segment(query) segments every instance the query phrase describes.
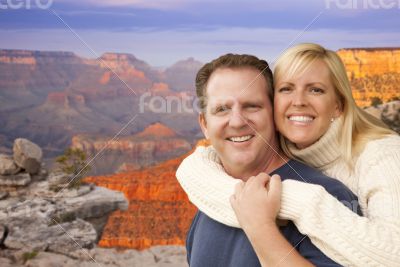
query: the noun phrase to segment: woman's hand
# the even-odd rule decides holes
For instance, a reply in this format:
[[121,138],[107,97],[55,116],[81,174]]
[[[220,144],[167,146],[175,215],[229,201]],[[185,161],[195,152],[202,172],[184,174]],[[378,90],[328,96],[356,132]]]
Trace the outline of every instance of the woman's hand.
[[266,225],[269,226],[276,225],[276,219],[280,209],[282,183],[279,175],[274,175],[271,177],[265,173],[260,173],[259,175],[250,177],[250,179],[246,182],[241,182],[236,185],[235,192],[230,198],[230,202],[235,212],[240,224],[245,231],[256,231],[261,227]]

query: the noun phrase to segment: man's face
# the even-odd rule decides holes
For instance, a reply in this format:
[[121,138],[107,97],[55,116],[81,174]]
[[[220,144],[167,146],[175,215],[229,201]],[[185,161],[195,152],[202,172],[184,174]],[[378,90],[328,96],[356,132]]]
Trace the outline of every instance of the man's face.
[[207,106],[204,114],[200,115],[199,120],[202,130],[206,137],[211,143],[216,150],[227,173],[236,177],[241,178],[252,173],[258,174],[264,168],[269,158],[274,153],[270,146],[276,149],[277,139],[273,120],[272,107],[267,94],[267,83],[265,79],[256,69],[248,68],[240,68],[234,69],[223,68],[215,70],[209,80],[206,87],[207,101]]

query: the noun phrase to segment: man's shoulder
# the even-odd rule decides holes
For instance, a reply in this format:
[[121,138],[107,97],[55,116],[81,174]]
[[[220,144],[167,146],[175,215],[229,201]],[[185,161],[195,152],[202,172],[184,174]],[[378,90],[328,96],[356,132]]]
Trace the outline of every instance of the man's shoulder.
[[321,184],[321,183],[329,185],[342,184],[341,182],[326,175],[319,170],[305,164],[299,161],[291,159],[279,168],[272,173],[281,175],[283,180],[287,179],[291,179],[316,184]]

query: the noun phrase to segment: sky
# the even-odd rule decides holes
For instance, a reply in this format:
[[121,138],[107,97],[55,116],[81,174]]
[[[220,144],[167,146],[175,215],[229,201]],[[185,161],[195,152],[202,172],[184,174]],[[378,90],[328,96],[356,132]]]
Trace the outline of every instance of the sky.
[[192,57],[202,62],[206,62],[228,52],[253,54],[271,62],[275,60],[281,52],[291,45],[304,42],[315,42],[334,50],[351,47],[400,47],[400,0],[310,0],[306,1],[286,0],[276,1],[268,0],[125,0],[0,0],[0,48],[54,51],[71,51],[86,58],[96,58],[107,52],[130,53],[154,66],[163,67],[169,66],[178,61]]

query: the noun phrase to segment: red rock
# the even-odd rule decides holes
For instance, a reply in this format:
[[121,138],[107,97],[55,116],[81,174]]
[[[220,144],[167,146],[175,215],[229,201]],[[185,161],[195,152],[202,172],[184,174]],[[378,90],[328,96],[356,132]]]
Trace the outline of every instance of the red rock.
[[137,137],[150,137],[154,138],[159,137],[176,137],[177,135],[175,131],[174,131],[170,128],[166,126],[161,123],[154,123],[145,128],[143,131],[135,135]]
[[175,173],[178,166],[185,156],[182,156],[176,159],[170,160],[145,170],[107,176],[87,177],[85,180],[107,188],[124,192],[130,203],[128,210],[123,212],[117,211],[110,216],[107,224],[104,229],[99,245],[105,247],[125,247],[139,249],[144,249],[156,245],[180,245],[184,244],[187,232],[193,217],[196,211],[196,209],[188,200],[186,195],[178,183],[175,177]]
[[398,85],[400,82],[400,48],[352,48],[350,49],[341,49],[337,52],[345,65],[351,84],[353,95],[358,105],[363,107],[371,105],[371,100],[374,96],[380,98],[384,103],[399,95],[399,90]]
[[47,101],[46,102],[50,104],[55,104],[53,105],[61,106],[67,103],[68,102],[68,98],[66,93],[64,92],[50,92],[47,97]]

